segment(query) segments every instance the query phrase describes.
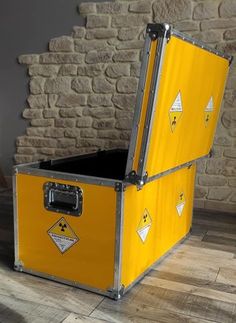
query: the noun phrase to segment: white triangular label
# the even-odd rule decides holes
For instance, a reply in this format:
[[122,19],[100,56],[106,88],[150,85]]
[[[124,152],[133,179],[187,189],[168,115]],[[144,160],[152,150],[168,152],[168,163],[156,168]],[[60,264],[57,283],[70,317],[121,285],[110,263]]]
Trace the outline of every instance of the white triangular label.
[[183,202],[179,204],[176,206],[177,211],[179,216],[181,216],[185,205],[185,202]]
[[151,226],[151,224],[143,228],[138,230],[137,232],[138,232],[140,239],[141,237],[142,242],[145,242],[146,239]]
[[180,92],[179,92],[174,102],[171,107],[170,112],[181,112],[183,111],[182,104],[181,96]]
[[49,232],[49,234],[52,239],[62,253],[66,251],[68,249],[74,244],[79,240],[76,238],[65,237],[65,236],[54,234],[56,233]]
[[213,101],[213,97],[211,97],[209,101],[205,110],[205,112],[212,112],[214,110]]

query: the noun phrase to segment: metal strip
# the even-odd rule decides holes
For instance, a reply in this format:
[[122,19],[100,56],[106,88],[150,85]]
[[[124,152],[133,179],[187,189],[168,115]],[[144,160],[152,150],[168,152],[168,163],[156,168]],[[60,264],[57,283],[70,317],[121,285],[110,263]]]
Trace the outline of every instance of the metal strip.
[[54,171],[50,170],[46,170],[38,169],[33,167],[21,166],[16,166],[15,168],[18,173],[29,175],[45,177],[49,178],[67,180],[97,185],[115,187],[116,182],[122,183],[122,181],[120,180],[111,179],[95,177],[84,175],[72,174]]
[[121,277],[122,255],[122,251],[123,229],[123,225],[124,195],[124,191],[122,190],[118,192],[117,193],[117,197],[116,218],[116,227],[115,248],[115,261],[114,276],[114,280],[113,297],[111,298],[120,299],[122,295],[120,293],[122,288],[121,283]]
[[203,49],[216,55],[226,59],[230,62],[232,61],[232,56],[226,54],[211,47],[207,45],[203,42],[199,40],[197,40],[184,33],[178,31],[174,29],[171,29],[171,35],[175,36],[180,39],[188,42],[194,45]]
[[147,159],[149,142],[151,133],[154,114],[159,91],[158,90],[160,78],[163,59],[165,48],[166,42],[167,44],[167,39],[166,35],[169,30],[170,26],[166,24],[163,24],[163,32],[160,36],[159,34],[157,39],[158,43],[156,54],[155,62],[152,81],[151,86],[151,93],[149,97],[148,107],[146,117],[144,130],[143,135],[140,155],[139,164],[138,168],[137,175],[142,178],[145,176],[145,168]]
[[127,293],[132,287],[143,279],[148,273],[154,269],[154,267],[161,263],[161,262],[173,253],[176,249],[180,247],[180,245],[184,243],[184,242],[191,234],[190,230],[182,239],[178,242],[168,251],[155,262],[136,279],[132,282],[129,286],[125,287],[123,294]]
[[75,287],[92,292],[100,294],[104,296],[107,296],[112,298],[112,296],[110,292],[96,288],[85,285],[72,281],[67,280],[57,277],[47,274],[43,273],[30,269],[23,267],[22,267],[20,271],[25,273],[37,276],[42,278],[47,279],[64,284],[74,287]]
[[138,130],[139,130],[140,117],[141,115],[143,98],[146,80],[146,77],[149,59],[150,54],[151,40],[151,39],[148,33],[146,35],[143,53],[143,56],[140,71],[140,76],[138,88],[137,93],[136,103],[134,113],[132,129],[130,142],[126,168],[125,175],[128,175],[132,170],[133,163],[136,146]]
[[197,161],[210,156],[208,155],[210,154],[208,154],[204,156],[193,160],[180,165],[165,171],[148,178],[146,183],[152,182],[153,181],[159,178],[170,174],[179,170],[183,168],[185,168],[191,165]]
[[14,171],[13,178],[13,208],[14,234],[14,250],[15,262],[15,266],[18,266],[19,264],[19,259],[18,240],[18,215],[17,196],[17,176],[15,172]]

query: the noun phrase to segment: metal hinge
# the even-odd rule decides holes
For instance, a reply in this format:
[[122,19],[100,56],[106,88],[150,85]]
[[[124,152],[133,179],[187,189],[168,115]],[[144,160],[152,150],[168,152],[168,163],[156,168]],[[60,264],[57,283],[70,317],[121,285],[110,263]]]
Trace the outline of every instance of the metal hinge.
[[148,33],[151,40],[155,40],[159,37],[162,37],[167,39],[168,42],[171,36],[171,27],[169,24],[163,23],[161,24],[148,24],[147,27],[147,33]]
[[145,184],[147,181],[148,175],[147,171],[144,176],[139,176],[135,171],[131,171],[126,177],[126,181],[137,186],[138,190],[142,189],[142,188]]

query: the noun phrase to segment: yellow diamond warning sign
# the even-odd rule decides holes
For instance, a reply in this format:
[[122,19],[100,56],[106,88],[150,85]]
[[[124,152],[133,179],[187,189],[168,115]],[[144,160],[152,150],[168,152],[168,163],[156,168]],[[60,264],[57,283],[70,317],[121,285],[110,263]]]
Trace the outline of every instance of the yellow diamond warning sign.
[[183,212],[184,208],[186,202],[185,197],[183,192],[182,191],[179,195],[176,207],[178,215],[181,216]]
[[77,242],[79,241],[79,239],[64,218],[62,218],[54,224],[48,231],[48,233],[52,240],[60,251],[63,253],[69,249],[71,247]]
[[147,209],[145,209],[138,226],[137,231],[138,234],[140,238],[143,243],[145,242],[148,235],[149,231],[151,227],[152,221],[151,217]]
[[213,101],[213,97],[211,97],[206,107],[204,112],[204,116],[205,126],[207,127],[211,118],[214,108]]
[[169,116],[170,122],[171,130],[173,133],[181,116],[183,112],[182,103],[181,95],[179,91],[169,111]]

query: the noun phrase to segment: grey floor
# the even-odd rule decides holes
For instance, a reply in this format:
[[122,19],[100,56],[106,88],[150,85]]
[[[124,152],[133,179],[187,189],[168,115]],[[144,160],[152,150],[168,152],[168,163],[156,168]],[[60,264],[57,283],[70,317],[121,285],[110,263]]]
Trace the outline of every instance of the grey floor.
[[194,322],[236,322],[236,216],[219,213],[214,214],[199,212],[195,212],[192,235],[137,285],[120,301],[116,302],[101,296],[29,275],[13,271],[13,216],[11,191],[2,189],[0,193],[0,323],[28,322],[32,323],[39,322],[62,322],[66,323],[79,322]]

